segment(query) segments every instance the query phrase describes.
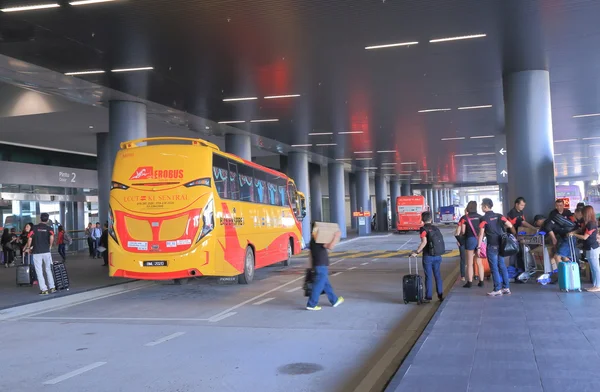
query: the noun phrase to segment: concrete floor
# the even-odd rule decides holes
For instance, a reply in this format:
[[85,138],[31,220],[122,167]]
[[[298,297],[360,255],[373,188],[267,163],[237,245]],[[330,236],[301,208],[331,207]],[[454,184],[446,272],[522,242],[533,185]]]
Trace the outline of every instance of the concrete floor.
[[[182,286],[160,283],[87,302],[38,312],[0,323],[0,350],[5,361],[0,368],[0,391],[59,391],[63,392],[106,391],[286,391],[359,391],[382,390],[438,306],[437,302],[427,305],[404,305],[402,299],[402,276],[408,272],[407,258],[401,256],[418,245],[417,234],[359,239],[340,245],[332,256],[331,280],[337,294],[345,297],[346,302],[337,309],[326,305],[321,312],[308,312],[301,287],[307,260],[302,256],[294,260],[292,268],[270,267],[257,271],[255,282],[248,286],[218,284],[215,279],[199,279]],[[443,264],[442,271],[449,289],[458,272],[458,259],[450,253]],[[446,229],[448,249],[456,248],[451,233]],[[320,304],[327,305],[324,295]]]

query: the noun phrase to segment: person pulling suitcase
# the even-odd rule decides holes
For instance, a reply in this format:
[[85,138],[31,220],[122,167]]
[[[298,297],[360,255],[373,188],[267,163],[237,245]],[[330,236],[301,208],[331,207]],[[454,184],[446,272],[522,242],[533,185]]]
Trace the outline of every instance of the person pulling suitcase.
[[424,225],[420,230],[420,234],[421,242],[418,248],[410,256],[415,257],[423,251],[423,258],[422,263],[425,273],[425,283],[426,293],[423,302],[427,303],[432,300],[432,275],[434,276],[436,284],[437,295],[439,300],[443,302],[443,284],[440,270],[440,266],[442,261],[442,256],[445,252],[445,245],[442,234],[438,228],[432,224],[432,216],[430,212],[424,212],[421,216]]

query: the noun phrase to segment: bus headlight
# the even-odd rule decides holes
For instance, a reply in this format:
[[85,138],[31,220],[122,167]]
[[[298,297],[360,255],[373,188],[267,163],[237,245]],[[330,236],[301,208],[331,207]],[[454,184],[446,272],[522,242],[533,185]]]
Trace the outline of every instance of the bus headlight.
[[114,229],[114,215],[112,210],[113,209],[109,207],[109,212],[108,231],[109,234],[117,244],[119,243],[117,238],[116,233]]
[[202,211],[201,216],[202,214],[202,225],[200,233],[198,237],[197,242],[198,242],[207,235],[214,229],[214,201],[211,197],[206,205]]

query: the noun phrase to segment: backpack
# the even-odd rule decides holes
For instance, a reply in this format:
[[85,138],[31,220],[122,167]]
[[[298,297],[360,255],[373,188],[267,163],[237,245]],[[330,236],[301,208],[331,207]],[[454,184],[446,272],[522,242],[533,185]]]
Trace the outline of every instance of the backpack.
[[445,252],[445,245],[442,233],[437,227],[430,225],[426,225],[425,229],[427,232],[427,237],[429,252],[429,256],[442,256]]
[[560,235],[564,235],[576,229],[576,224],[567,218],[560,214],[555,212],[555,213],[551,214],[550,218],[559,228],[558,230]]
[[73,242],[71,237],[65,230],[64,235],[64,241],[67,246],[68,246],[72,245],[72,241]]

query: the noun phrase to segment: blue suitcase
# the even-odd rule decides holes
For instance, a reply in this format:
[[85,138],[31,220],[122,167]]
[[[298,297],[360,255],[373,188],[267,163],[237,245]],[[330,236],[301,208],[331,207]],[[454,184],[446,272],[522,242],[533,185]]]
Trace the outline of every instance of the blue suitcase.
[[[581,291],[581,284],[579,263],[572,261],[568,261],[566,262],[560,262],[558,266],[558,280],[559,286],[561,291]],[[574,252],[575,248],[571,236],[566,240],[569,241],[569,245],[571,253],[571,260],[575,260]]]

